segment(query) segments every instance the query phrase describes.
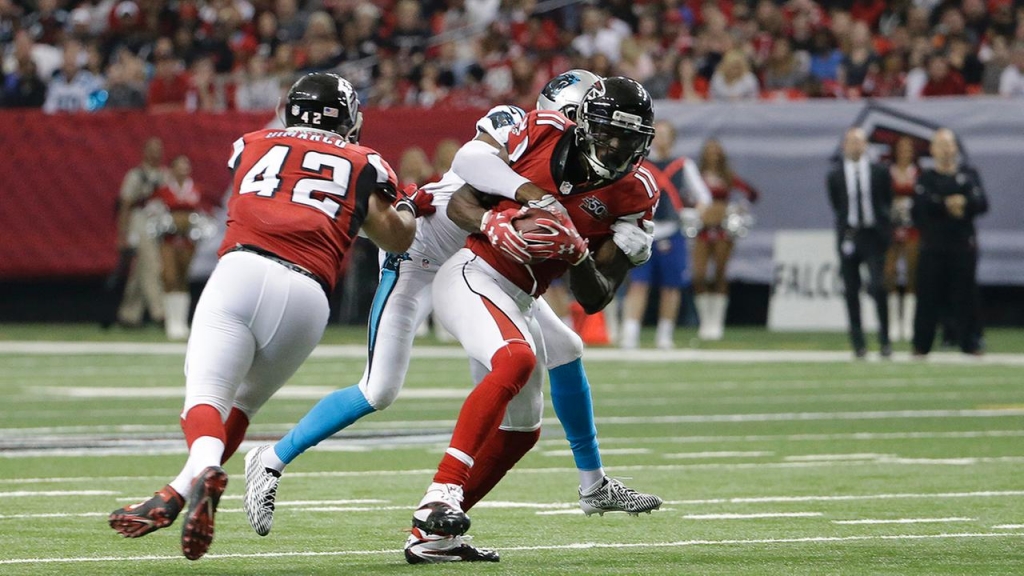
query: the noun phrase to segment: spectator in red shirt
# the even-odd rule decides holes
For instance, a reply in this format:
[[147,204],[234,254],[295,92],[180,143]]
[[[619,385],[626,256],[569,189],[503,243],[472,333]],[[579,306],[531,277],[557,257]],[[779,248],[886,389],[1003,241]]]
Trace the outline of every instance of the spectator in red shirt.
[[186,97],[190,88],[190,81],[188,76],[182,69],[179,60],[170,54],[161,54],[156,57],[155,72],[148,91],[147,104],[150,111],[157,112],[177,111],[185,109]]
[[928,61],[928,80],[922,92],[923,97],[966,95],[966,86],[960,73],[952,69],[945,55],[935,54]]

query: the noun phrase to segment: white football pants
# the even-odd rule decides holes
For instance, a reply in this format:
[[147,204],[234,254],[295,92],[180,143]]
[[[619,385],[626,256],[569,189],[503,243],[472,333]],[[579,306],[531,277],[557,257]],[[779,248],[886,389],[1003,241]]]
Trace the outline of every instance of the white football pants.
[[329,305],[322,287],[314,280],[261,256],[245,252],[231,252],[220,258],[198,302],[188,343],[185,366],[186,396],[182,417],[196,404],[210,404],[217,408],[224,420],[233,405],[251,418],[262,406],[297,370],[321,339],[329,316]]
[[[393,402],[402,388],[408,369],[415,330],[433,308],[431,288],[439,266],[412,250],[408,260],[388,260],[388,255],[381,253],[381,278],[371,312],[369,332],[369,360],[359,384],[362,393],[376,410],[383,410]],[[538,355],[539,365],[550,369],[574,361],[582,356],[583,344],[579,336],[564,324],[543,300],[537,300],[533,307],[533,315],[538,325],[529,327],[535,342],[543,341],[545,354]],[[471,374],[475,384],[490,370],[489,357],[486,363],[471,362]],[[532,415],[526,429],[535,429]],[[543,385],[543,374],[539,374],[538,389]],[[543,339],[536,334],[543,333]]]
[[470,356],[475,379],[479,379],[491,369],[491,359],[498,350],[513,342],[527,343],[537,356],[536,366],[526,385],[509,404],[501,426],[504,430],[521,431],[535,430],[540,427],[543,408],[543,377],[546,369],[544,341],[533,315],[536,300],[513,284],[465,247],[450,258],[439,270],[433,286],[433,298],[436,318],[459,341]]

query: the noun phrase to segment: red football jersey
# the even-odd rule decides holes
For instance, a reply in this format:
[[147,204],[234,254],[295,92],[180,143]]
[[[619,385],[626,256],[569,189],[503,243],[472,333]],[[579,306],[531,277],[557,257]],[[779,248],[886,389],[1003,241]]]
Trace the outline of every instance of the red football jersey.
[[[581,235],[595,247],[613,234],[611,226],[620,217],[652,219],[658,196],[658,189],[652,174],[644,168],[638,168],[617,179],[598,188],[589,188],[585,183],[576,185],[563,179],[567,155],[573,147],[575,124],[558,112],[534,110],[511,132],[507,145],[511,167],[518,173],[546,191],[558,197]],[[504,256],[481,234],[474,234],[467,240],[467,246],[520,288],[536,297],[544,293],[551,282],[565,273],[569,266],[567,262],[559,260],[549,260],[530,265],[521,265]],[[505,199],[498,204],[498,209],[519,207],[518,203]]]
[[234,170],[233,192],[228,202],[227,231],[218,255],[237,245],[253,245],[302,267],[316,275],[333,289],[346,251],[354,240],[367,214],[369,196],[377,191],[393,201],[397,187],[397,178],[393,170],[374,150],[347,142],[336,134],[312,129],[295,128],[286,130],[262,130],[247,134],[235,142],[229,167]]

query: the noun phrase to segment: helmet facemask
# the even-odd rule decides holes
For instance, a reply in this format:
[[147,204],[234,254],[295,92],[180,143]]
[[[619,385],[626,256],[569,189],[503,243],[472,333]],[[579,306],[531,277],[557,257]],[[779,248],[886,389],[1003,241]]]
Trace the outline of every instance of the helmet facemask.
[[588,114],[584,104],[578,122],[577,138],[582,155],[597,176],[606,179],[615,179],[629,171],[648,154],[654,134],[652,129],[644,124],[639,116],[616,110],[611,120]]

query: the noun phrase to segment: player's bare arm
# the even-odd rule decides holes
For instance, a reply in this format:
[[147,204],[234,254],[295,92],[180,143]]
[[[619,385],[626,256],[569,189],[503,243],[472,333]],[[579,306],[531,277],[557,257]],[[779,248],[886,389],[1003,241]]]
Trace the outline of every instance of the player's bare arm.
[[464,185],[451,196],[447,208],[447,215],[459,228],[472,233],[481,231],[481,223],[488,209],[484,207],[483,194],[468,185]]
[[377,193],[370,195],[367,216],[361,227],[371,241],[386,252],[399,253],[405,252],[411,245],[414,239],[416,230],[416,214],[411,210],[392,207],[391,203],[381,195]]
[[571,291],[587,314],[593,314],[605,308],[625,278],[631,266],[629,259],[613,242],[606,241],[595,251],[591,253],[570,269],[569,274]]

